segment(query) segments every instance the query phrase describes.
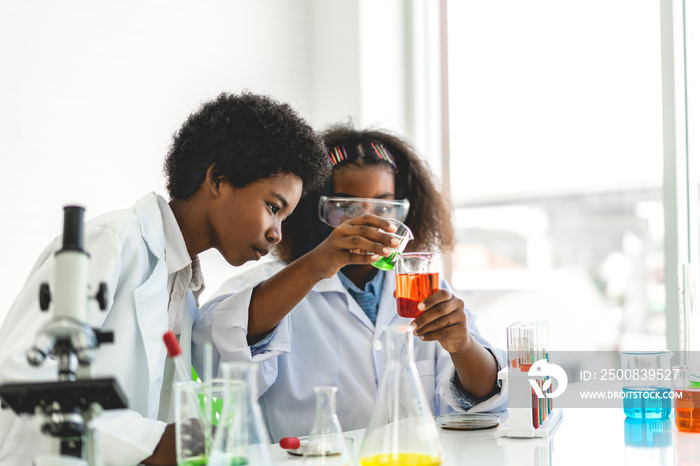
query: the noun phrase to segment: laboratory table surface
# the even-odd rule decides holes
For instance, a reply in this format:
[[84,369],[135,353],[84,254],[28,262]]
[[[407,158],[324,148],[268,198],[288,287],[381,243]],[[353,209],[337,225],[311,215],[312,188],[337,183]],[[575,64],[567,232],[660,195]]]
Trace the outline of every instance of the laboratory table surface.
[[[562,419],[557,428],[546,438],[521,439],[517,438],[497,438],[495,429],[476,431],[456,431],[440,430],[440,437],[443,449],[443,466],[486,465],[509,465],[526,466],[567,465],[603,466],[610,465],[641,466],[648,465],[681,466],[700,465],[700,433],[680,433],[675,426],[673,413],[666,420],[650,420],[644,421],[628,419],[621,409],[605,408],[592,409],[568,408],[563,410]],[[303,462],[301,458],[290,455],[278,445],[273,445],[272,450],[273,461],[279,466],[301,466]],[[356,430],[344,434],[354,438],[353,455],[356,464],[364,430]],[[498,413],[503,421],[508,413]]]

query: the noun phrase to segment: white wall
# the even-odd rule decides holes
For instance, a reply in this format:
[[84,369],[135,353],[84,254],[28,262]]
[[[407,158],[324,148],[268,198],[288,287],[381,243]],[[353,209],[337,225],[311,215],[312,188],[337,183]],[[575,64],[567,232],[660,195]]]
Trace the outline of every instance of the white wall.
[[[14,0],[0,4],[0,142],[1,256],[5,265],[0,271],[0,316],[4,313],[19,290],[38,252],[62,229],[62,206],[68,202],[85,205],[87,219],[110,209],[127,207],[149,190],[165,194],[161,165],[173,132],[197,105],[223,91],[235,92],[244,89],[265,93],[289,102],[307,118],[315,107],[311,85],[312,63],[309,5],[305,0],[247,2],[226,0],[199,2],[160,0],[124,2],[81,0],[56,2]],[[217,254],[206,253],[207,258],[218,269]]]
[[[401,0],[387,1],[376,15],[367,0],[208,0],[193,2],[181,0],[120,1],[94,0],[6,0],[0,3],[0,238],[0,254],[4,265],[0,270],[0,320],[19,291],[38,253],[62,229],[62,207],[70,202],[85,206],[87,219],[109,210],[127,207],[148,191],[165,194],[161,165],[173,132],[200,103],[223,91],[235,92],[246,89],[267,94],[291,104],[316,128],[351,118],[359,125],[375,124],[405,133],[406,117],[400,97],[405,95],[401,34]],[[234,271],[214,252],[208,251],[202,257],[207,286],[206,296]],[[397,58],[385,62],[382,50]]]

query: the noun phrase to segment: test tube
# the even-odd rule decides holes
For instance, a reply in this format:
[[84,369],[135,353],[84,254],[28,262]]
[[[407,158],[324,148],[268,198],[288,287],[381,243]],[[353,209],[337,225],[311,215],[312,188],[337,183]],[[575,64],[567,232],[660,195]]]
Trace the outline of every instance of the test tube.
[[[531,323],[529,323],[522,327],[524,352],[524,356],[521,360],[521,367],[523,371],[529,371],[532,365],[536,360],[538,348],[537,335],[538,335],[537,326]],[[538,428],[540,424],[540,412],[539,399],[533,388],[531,388],[531,397],[532,417],[533,427]],[[538,385],[540,382],[538,379],[537,381]]]
[[[543,354],[543,358],[549,361],[549,321],[545,320],[538,321],[541,327],[542,350]],[[551,412],[552,408],[552,398],[546,398],[546,412],[548,416]],[[546,393],[551,393],[552,389],[551,384]],[[549,377],[546,379],[549,380]]]
[[506,330],[507,336],[507,346],[508,364],[509,368],[517,368],[517,351],[515,341],[515,335],[516,323],[507,326]]
[[519,321],[512,324],[507,327],[507,347],[510,367],[515,368],[520,368],[520,364],[523,356],[522,338],[521,331],[523,323]]

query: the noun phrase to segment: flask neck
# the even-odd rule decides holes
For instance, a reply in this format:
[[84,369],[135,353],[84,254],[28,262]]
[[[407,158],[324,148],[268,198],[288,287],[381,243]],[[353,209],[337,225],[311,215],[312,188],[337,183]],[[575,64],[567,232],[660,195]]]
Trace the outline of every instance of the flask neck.
[[386,331],[387,350],[386,351],[388,364],[398,364],[403,365],[414,364],[414,357],[413,336],[409,326],[400,326],[398,327],[389,327]]
[[238,380],[246,382],[246,396],[249,401],[256,401],[258,397],[257,382],[258,364],[253,362],[233,362],[227,364],[223,370],[224,374],[224,377],[230,380]]
[[336,416],[336,399],[337,387],[333,386],[319,386],[314,388],[316,396],[316,418],[331,417]]

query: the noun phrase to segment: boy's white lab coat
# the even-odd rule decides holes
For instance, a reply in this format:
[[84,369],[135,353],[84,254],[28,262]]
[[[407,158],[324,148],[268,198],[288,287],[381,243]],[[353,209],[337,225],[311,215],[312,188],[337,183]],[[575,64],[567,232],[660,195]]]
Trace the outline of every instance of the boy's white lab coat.
[[[386,328],[391,325],[408,324],[413,320],[397,316],[393,292],[395,288],[394,273],[386,273],[375,326],[347,291],[337,276],[322,281],[282,320],[270,342],[260,349],[264,352],[252,355],[246,341],[249,303],[255,286],[282,268],[281,262],[260,265],[249,272],[234,277],[226,282],[210,301],[200,307],[200,317],[193,330],[194,349],[211,339],[215,348],[215,361],[255,360],[261,362],[259,378],[260,401],[273,441],[279,441],[281,437],[308,435],[315,417],[315,400],[314,387],[318,385],[335,385],[339,387],[337,395],[337,412],[343,430],[348,431],[367,427],[379,381],[384,371],[385,359],[382,337]],[[424,389],[435,413],[465,411],[453,395],[450,384],[454,369],[450,356],[437,342],[422,342],[416,337],[414,341],[415,359]],[[497,394],[470,409],[476,411],[505,409],[506,395]],[[478,333],[473,314],[467,310],[468,330],[482,345],[489,346]],[[505,361],[505,352],[492,348],[502,368]],[[446,282],[441,282],[441,288],[449,289]]]
[[[127,397],[129,410],[106,411],[94,422],[101,435],[101,443],[106,465],[133,465],[150,455],[161,438],[167,419],[158,420],[164,369],[167,353],[161,336],[167,331],[168,313],[167,269],[164,254],[165,244],[162,219],[156,195],[151,193],[139,200],[133,208],[108,213],[86,223],[84,234],[84,247],[90,254],[88,279],[93,293],[101,282],[107,282],[109,296],[108,311],[101,312],[92,304],[90,308],[91,326],[114,332],[114,343],[99,346],[93,368],[93,377],[115,377]],[[21,292],[8,313],[0,332],[0,383],[13,383],[25,381],[57,380],[56,363],[47,360],[41,368],[32,368],[27,364],[25,355],[39,329],[51,318],[51,312],[39,312],[38,291],[41,282],[53,282],[54,252],[62,246],[60,236],[41,254]],[[38,453],[49,453],[49,439],[38,432],[38,418],[20,419],[9,410],[3,410],[0,415],[0,465],[28,465]],[[183,356],[189,367],[191,329],[196,311],[193,296],[188,292],[188,304],[180,342],[183,350]],[[169,402],[169,391],[165,390],[164,402]]]

